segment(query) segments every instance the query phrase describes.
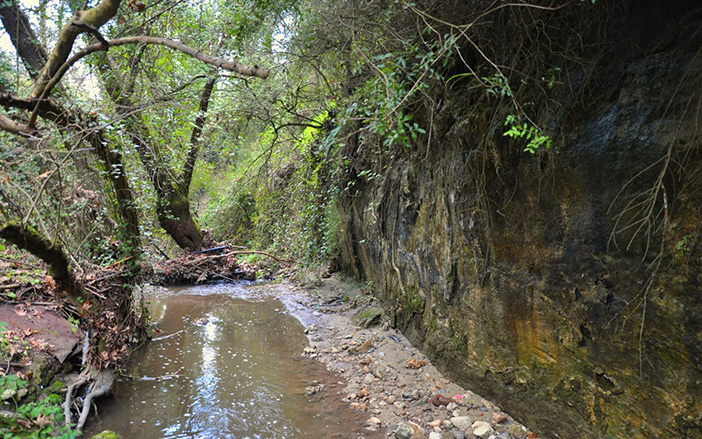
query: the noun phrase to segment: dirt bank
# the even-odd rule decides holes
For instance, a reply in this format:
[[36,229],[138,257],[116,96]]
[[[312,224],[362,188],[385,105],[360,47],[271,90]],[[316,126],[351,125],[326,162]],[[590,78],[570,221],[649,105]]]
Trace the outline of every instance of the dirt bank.
[[363,287],[336,275],[308,285],[292,285],[287,283],[261,285],[256,288],[270,289],[282,299],[288,308],[306,327],[310,343],[303,354],[325,363],[330,370],[342,376],[347,382],[346,389],[330,388],[329,383],[318,382],[310,383],[306,393],[334,392],[353,409],[368,413],[365,429],[369,432],[385,431],[386,437],[399,439],[418,438],[444,439],[467,438],[537,438],[533,434],[494,404],[448,380],[400,333],[391,327],[388,320],[374,299]]

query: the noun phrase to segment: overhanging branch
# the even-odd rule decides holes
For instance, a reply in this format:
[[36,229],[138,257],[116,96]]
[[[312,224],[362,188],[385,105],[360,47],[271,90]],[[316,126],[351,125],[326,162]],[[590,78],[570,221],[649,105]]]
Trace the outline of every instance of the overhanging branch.
[[162,45],[181,52],[193,57],[207,64],[233,72],[248,76],[255,76],[264,79],[269,76],[270,70],[256,65],[250,66],[235,62],[228,61],[224,59],[211,56],[178,42],[159,37],[141,36],[131,36],[117,39],[90,45],[77,52],[66,61],[58,70],[47,84],[33,112],[27,125],[32,130],[35,124],[41,106],[41,102],[47,98],[53,88],[62,78],[65,74],[75,63],[89,54],[114,47],[131,44],[143,44]]
[[3,115],[0,115],[0,130],[6,131],[16,135],[19,135],[25,137],[29,137],[31,130],[28,126],[21,125]]

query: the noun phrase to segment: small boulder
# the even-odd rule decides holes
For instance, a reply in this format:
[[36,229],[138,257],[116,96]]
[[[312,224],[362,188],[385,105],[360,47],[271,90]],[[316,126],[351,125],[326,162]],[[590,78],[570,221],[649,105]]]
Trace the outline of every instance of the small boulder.
[[469,430],[472,426],[472,421],[470,417],[468,416],[459,416],[457,417],[452,417],[451,419],[451,423],[457,428],[463,430]]
[[501,412],[496,412],[492,414],[492,419],[495,424],[499,424],[503,423],[508,419],[506,414],[505,414]]

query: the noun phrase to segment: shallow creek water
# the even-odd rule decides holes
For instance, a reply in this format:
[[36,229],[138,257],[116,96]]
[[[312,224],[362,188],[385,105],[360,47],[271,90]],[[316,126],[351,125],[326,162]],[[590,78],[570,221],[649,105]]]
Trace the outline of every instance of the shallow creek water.
[[[339,377],[332,374],[319,362],[300,356],[307,342],[302,323],[288,313],[284,304],[274,297],[254,293],[243,285],[218,285],[177,289],[154,289],[147,298],[152,319],[163,332],[132,356],[125,372],[136,379],[121,379],[115,386],[114,395],[101,403],[99,416],[95,417],[87,437],[105,429],[113,430],[126,438],[355,438],[362,434],[368,438],[374,436],[362,431],[362,423],[370,415],[353,411],[341,402],[337,392],[343,388]],[[304,390],[316,381],[325,385],[323,392],[308,396]]]

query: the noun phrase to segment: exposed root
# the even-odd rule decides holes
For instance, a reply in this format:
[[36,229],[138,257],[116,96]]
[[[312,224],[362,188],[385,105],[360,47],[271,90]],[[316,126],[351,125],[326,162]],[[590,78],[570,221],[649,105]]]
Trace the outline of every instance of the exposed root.
[[66,394],[66,398],[63,406],[66,426],[70,426],[72,422],[71,408],[73,395],[74,391],[88,382],[88,376],[86,372],[87,368],[84,372],[79,375],[77,380],[68,386]]
[[92,400],[97,397],[105,395],[111,390],[116,378],[114,371],[110,370],[102,370],[97,372],[90,392],[85,397],[81,413],[75,428],[77,431],[81,431],[86,421],[90,411]]
[[68,386],[66,397],[63,406],[66,425],[69,426],[72,424],[72,418],[71,407],[73,403],[73,395],[76,390],[91,381],[93,382],[87,395],[85,396],[79,417],[75,427],[75,431],[82,431],[92,406],[94,406],[93,399],[107,394],[112,388],[116,379],[115,371],[109,370],[96,370],[91,367],[82,372],[73,383]]

